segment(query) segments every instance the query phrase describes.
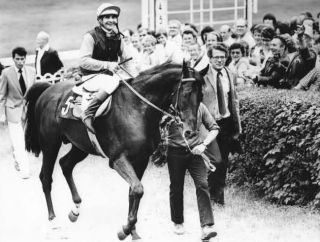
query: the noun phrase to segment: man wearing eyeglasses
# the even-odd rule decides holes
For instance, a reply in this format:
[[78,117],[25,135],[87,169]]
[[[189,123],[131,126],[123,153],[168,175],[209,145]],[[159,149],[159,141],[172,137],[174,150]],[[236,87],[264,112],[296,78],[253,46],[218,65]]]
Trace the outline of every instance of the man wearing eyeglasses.
[[228,158],[230,152],[239,148],[237,140],[241,130],[239,108],[239,103],[234,84],[236,77],[232,74],[230,70],[225,67],[226,60],[228,52],[227,47],[222,43],[218,43],[208,50],[207,53],[210,63],[208,71],[204,78],[205,80],[205,86],[203,89],[203,102],[207,107],[212,116],[216,119],[220,128],[220,132],[217,138],[217,142],[213,142],[207,147],[206,154],[217,168],[215,172],[209,172],[208,181],[210,195],[212,201],[224,206],[224,191],[227,169],[229,161]]
[[[94,97],[85,111],[84,110],[83,121],[90,132],[95,133],[93,123],[95,114],[100,105],[115,91],[119,84],[119,78],[109,78],[106,82],[106,75],[112,75],[119,70],[118,62],[131,58],[130,51],[126,48],[122,39],[122,35],[119,30],[118,25],[118,18],[120,13],[120,9],[119,7],[109,3],[102,3],[97,10],[97,20],[99,25],[84,35],[83,41],[80,50],[80,67],[83,75],[98,74],[90,79],[90,84],[94,85],[94,89],[98,90]],[[133,75],[135,75],[135,69],[132,62],[128,61],[124,66],[127,71]]]

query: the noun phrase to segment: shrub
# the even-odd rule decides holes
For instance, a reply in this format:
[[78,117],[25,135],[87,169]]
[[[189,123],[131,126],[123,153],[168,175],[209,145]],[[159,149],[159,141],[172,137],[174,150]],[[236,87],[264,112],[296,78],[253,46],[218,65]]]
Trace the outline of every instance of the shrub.
[[243,131],[240,139],[244,153],[233,157],[230,166],[230,178],[239,185],[252,185],[257,192],[269,200],[281,204],[286,204],[290,205],[297,204],[302,205],[311,204],[316,207],[320,207],[320,110],[320,97],[318,93],[282,90],[250,88],[251,89],[239,91],[240,101],[240,109]]

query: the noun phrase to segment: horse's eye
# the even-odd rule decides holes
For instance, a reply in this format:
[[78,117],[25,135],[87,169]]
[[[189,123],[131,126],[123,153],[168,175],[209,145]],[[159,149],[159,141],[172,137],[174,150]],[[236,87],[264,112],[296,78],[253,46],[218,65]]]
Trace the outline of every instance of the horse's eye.
[[190,87],[185,87],[182,92],[183,95],[187,95],[191,93],[192,92],[192,88]]

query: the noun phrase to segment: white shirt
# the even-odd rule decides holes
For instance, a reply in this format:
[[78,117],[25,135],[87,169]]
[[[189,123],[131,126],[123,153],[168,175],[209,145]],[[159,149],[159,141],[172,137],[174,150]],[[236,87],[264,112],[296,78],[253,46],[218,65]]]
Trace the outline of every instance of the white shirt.
[[168,36],[168,40],[173,42],[177,45],[176,46],[180,48],[182,44],[182,36],[179,34],[173,37],[172,36]]
[[[21,71],[22,69],[22,75],[25,83],[26,85],[26,72],[25,67],[22,67]],[[20,78],[20,73],[18,68],[14,65],[14,66],[17,76],[18,82]]]
[[48,51],[50,47],[49,48],[49,44],[47,44],[42,48],[37,48],[37,52],[38,52],[37,56],[36,65],[36,73],[39,75],[41,75],[41,67],[40,62],[43,55],[45,51]]
[[256,44],[254,39],[251,33],[252,32],[247,31],[249,32],[246,32],[244,36],[240,37],[235,41],[240,42],[238,41],[242,40],[246,41],[249,46],[249,50],[253,48],[255,45]]
[[180,63],[180,65],[183,61],[183,54],[180,48],[180,47],[177,46],[176,43],[170,40],[167,40],[165,47],[164,47],[161,45],[163,49],[164,55],[164,62],[167,61],[171,61],[175,63]]
[[[226,107],[226,113],[222,116],[216,117],[215,116],[216,120],[221,120],[219,119],[230,117],[230,111],[228,105],[229,101],[230,87],[229,79],[225,69],[222,69],[221,72],[222,75],[220,77],[224,94],[224,96]],[[211,66],[213,73],[215,80],[217,76],[217,71],[213,68]],[[216,103],[217,105],[217,110],[219,110],[218,105],[218,99]],[[217,83],[217,80],[216,81]]]

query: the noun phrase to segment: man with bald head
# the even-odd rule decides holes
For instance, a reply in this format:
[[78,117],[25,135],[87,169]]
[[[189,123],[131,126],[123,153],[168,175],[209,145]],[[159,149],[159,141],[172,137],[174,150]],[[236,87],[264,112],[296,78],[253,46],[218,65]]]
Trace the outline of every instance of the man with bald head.
[[220,28],[220,34],[223,40],[223,44],[224,42],[228,47],[232,44],[234,43],[234,39],[231,37],[232,31],[231,33],[231,29],[229,25],[222,25]]
[[43,31],[42,31],[38,33],[36,40],[37,48],[36,53],[35,66],[36,70],[36,74],[42,76],[46,74],[47,73],[53,74],[55,73],[63,67],[63,64],[60,59],[56,50],[50,48],[49,43],[49,34]]
[[235,24],[236,33],[237,37],[236,42],[240,42],[242,40],[248,43],[250,49],[255,46],[255,41],[251,33],[248,29],[247,22],[245,19],[241,18],[237,20]]

